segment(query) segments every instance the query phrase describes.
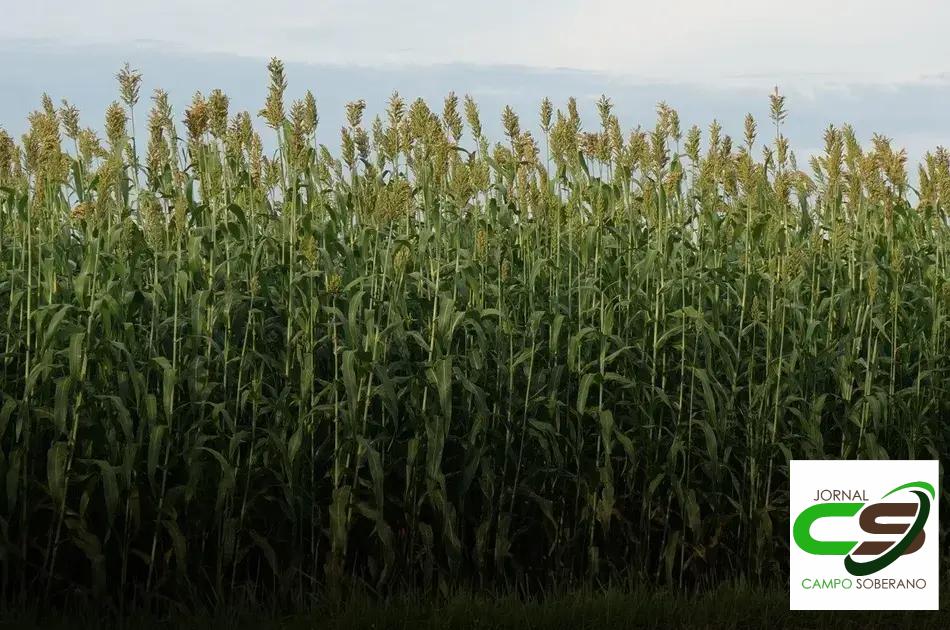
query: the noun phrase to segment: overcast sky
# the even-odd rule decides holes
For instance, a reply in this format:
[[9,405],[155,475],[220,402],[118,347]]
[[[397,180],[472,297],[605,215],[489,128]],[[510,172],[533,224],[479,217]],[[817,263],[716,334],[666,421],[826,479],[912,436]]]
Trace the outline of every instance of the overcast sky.
[[446,92],[473,93],[481,104],[486,131],[499,138],[498,114],[507,103],[515,107],[528,129],[545,95],[561,107],[569,95],[578,97],[585,120],[596,124],[595,100],[604,92],[612,97],[623,125],[652,127],[655,104],[663,99],[680,111],[684,124],[708,125],[715,117],[733,137],[741,137],[743,116],[750,111],[764,124],[768,114],[768,94],[776,84],[787,95],[790,114],[785,131],[801,158],[820,149],[827,124],[851,123],[864,140],[879,131],[907,149],[912,163],[938,145],[950,146],[950,39],[944,31],[950,23],[950,0],[523,0],[115,0],[0,0],[0,125],[18,136],[43,92],[79,104],[86,124],[96,125],[108,103],[116,98],[114,74],[125,60],[144,72],[143,98],[157,86],[168,90],[179,114],[196,90],[225,89],[235,109],[258,110],[267,88],[266,60],[275,55],[287,61],[291,99],[312,88],[321,109],[321,142],[337,145],[344,103],[364,97],[371,115],[381,110],[393,89],[410,99],[421,95],[437,108]]
[[367,65],[453,62],[577,68],[645,78],[715,83],[726,81],[800,82],[910,82],[932,80],[948,70],[950,62],[950,3],[943,0],[595,0],[299,0],[35,0],[30,2],[3,1],[0,37],[53,40],[73,44],[111,44],[150,41],[185,51],[230,53],[262,57],[277,55],[289,61]]

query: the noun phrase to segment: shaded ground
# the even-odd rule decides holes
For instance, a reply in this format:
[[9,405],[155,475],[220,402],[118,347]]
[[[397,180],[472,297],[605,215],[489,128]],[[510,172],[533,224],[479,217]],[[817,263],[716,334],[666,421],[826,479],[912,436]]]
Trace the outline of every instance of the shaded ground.
[[131,616],[123,623],[106,623],[96,610],[88,610],[63,618],[41,618],[35,613],[3,617],[0,628],[46,628],[50,629],[123,627],[128,628],[204,628],[319,629],[384,628],[423,630],[440,628],[499,629],[569,628],[583,630],[641,627],[689,628],[867,628],[913,627],[918,630],[949,627],[950,621],[944,594],[941,611],[909,612],[790,612],[785,592],[743,591],[732,589],[721,589],[693,597],[663,592],[583,591],[536,601],[523,601],[514,597],[490,598],[479,595],[458,595],[438,603],[404,599],[386,605],[357,600],[346,606],[322,609],[311,613],[284,616],[261,613],[224,613],[200,615]]

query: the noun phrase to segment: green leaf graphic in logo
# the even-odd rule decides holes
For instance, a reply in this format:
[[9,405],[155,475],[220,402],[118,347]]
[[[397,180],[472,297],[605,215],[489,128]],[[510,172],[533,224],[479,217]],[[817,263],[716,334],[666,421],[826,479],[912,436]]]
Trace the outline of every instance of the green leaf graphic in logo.
[[[900,540],[883,554],[867,562],[859,562],[854,559],[854,552],[846,557],[844,562],[846,570],[854,576],[861,577],[873,574],[888,566],[905,553],[922,531],[929,517],[931,500],[925,493],[915,489],[911,492],[918,497],[919,507],[915,521]],[[884,498],[901,490],[913,488],[920,488],[925,490],[932,496],[936,495],[933,486],[924,482],[912,482],[898,487],[884,495]]]

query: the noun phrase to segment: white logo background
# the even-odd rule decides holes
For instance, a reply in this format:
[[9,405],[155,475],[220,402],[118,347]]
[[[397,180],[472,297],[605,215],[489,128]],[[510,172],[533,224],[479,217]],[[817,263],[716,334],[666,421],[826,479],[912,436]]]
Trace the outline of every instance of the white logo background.
[[[939,608],[939,486],[939,463],[935,460],[865,460],[859,461],[791,460],[790,468],[790,609],[795,610],[935,610]],[[929,518],[924,528],[926,538],[922,547],[913,553],[901,556],[886,568],[865,577],[852,576],[846,569],[842,555],[816,555],[805,552],[795,542],[792,531],[797,517],[806,509],[817,504],[816,495],[820,490],[863,491],[867,500],[862,510],[873,503],[918,503],[917,497],[908,490],[902,490],[886,498],[881,498],[895,488],[918,480],[933,485],[936,496],[932,498]],[[820,541],[898,541],[902,535],[878,535],[865,533],[859,526],[860,511],[852,517],[828,517],[815,521],[810,531],[813,538]],[[873,588],[873,580],[926,581],[926,589]],[[814,588],[815,580],[850,580],[851,588],[844,588],[842,581],[837,588]],[[913,518],[881,518],[879,523],[913,523]],[[864,502],[859,498],[853,499],[841,498],[840,502]],[[874,556],[858,556],[856,560],[866,562]]]

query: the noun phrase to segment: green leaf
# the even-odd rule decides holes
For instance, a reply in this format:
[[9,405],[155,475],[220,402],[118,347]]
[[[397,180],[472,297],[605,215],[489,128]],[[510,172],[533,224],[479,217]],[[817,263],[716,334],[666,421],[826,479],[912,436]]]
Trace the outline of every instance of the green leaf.
[[58,510],[64,505],[66,489],[66,474],[69,452],[67,443],[63,441],[59,441],[52,444],[47,451],[47,480],[49,492]]

